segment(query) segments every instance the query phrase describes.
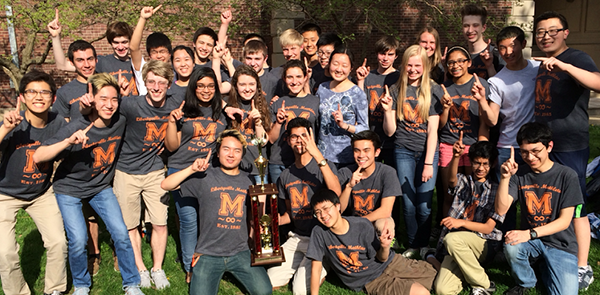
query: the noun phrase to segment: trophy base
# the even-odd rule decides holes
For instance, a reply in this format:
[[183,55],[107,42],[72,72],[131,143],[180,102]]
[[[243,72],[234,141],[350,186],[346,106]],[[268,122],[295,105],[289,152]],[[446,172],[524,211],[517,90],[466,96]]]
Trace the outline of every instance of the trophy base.
[[264,253],[258,254],[252,253],[251,258],[252,262],[251,263],[252,266],[260,266],[264,265],[277,264],[285,262],[285,258],[282,250],[277,253]]

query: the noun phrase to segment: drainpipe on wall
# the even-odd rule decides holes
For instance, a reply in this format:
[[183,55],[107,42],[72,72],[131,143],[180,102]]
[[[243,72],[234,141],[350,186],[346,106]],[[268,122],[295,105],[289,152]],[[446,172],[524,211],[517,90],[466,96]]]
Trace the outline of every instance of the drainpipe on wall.
[[[17,43],[15,33],[14,26],[10,17],[12,17],[12,8],[10,5],[6,5],[7,27],[8,32],[11,51],[12,59],[13,63],[19,68],[19,64],[17,48]],[[10,81],[10,87],[12,88],[16,88],[16,86],[13,82],[11,78]]]

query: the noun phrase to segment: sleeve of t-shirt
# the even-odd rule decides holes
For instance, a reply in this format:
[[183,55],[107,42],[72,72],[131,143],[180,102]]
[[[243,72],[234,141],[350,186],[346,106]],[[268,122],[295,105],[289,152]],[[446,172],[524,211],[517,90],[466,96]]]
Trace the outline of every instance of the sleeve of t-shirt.
[[[322,261],[325,254],[325,250],[324,249],[326,246],[323,236],[324,233],[322,228],[319,226],[315,226],[312,231],[308,248],[307,250],[306,257],[312,260],[318,261]],[[287,259],[292,259],[291,257]]]
[[66,118],[70,118],[70,107],[66,98],[63,96],[62,92],[57,92],[57,98],[55,101],[52,106],[52,110],[56,112],[62,116]]
[[353,104],[355,109],[356,117],[355,133],[357,133],[369,129],[368,120],[368,104],[366,95],[363,91],[359,89],[359,91],[356,91],[357,96],[354,97]]
[[500,96],[500,92],[498,87],[495,83],[496,79],[492,78],[491,77],[488,81],[489,90],[490,91],[485,93],[489,93],[488,99],[493,102],[499,106],[503,105],[502,104],[502,97]]
[[583,203],[583,199],[581,190],[576,172],[568,167],[564,167],[565,171],[565,180],[563,181],[564,185],[562,193],[560,202],[558,208],[562,209],[570,207],[574,207],[578,205]]
[[[1,138],[0,147],[0,152],[4,152],[4,151],[7,147],[13,135],[14,131],[14,129],[13,128],[2,140]],[[0,127],[3,126],[3,121],[0,121]],[[19,126],[15,127],[16,128]]]
[[440,98],[444,96],[443,89],[438,84],[434,84],[432,88],[431,95],[431,103],[429,115],[437,115],[441,114],[443,110],[443,106],[441,105]]
[[384,169],[382,177],[383,182],[382,197],[383,198],[394,196],[398,196],[402,195],[402,191],[400,183],[396,173],[391,169]]
[[197,172],[188,177],[188,178],[181,183],[180,188],[181,192],[182,192],[181,196],[192,196],[196,197],[198,196],[197,192],[201,189],[199,187],[201,184],[202,180],[206,175],[206,173],[202,172]]
[[572,65],[590,72],[599,72],[599,70],[592,58],[589,55],[582,51],[579,51],[575,58],[571,59],[573,61]]
[[278,110],[280,107],[279,101],[281,101],[281,98],[269,106],[271,113],[272,124],[273,122],[274,124],[277,120],[277,114]]
[[279,199],[285,200],[287,197],[287,191],[285,190],[284,181],[285,181],[282,176],[286,177],[284,173],[282,173],[277,181],[278,195]]
[[352,171],[347,167],[342,167],[338,172],[338,176],[340,184],[343,190],[344,187],[351,178],[352,176]]
[[518,188],[518,180],[517,175],[512,175],[510,179],[509,188],[509,195],[513,197],[513,202],[517,201],[519,199]]

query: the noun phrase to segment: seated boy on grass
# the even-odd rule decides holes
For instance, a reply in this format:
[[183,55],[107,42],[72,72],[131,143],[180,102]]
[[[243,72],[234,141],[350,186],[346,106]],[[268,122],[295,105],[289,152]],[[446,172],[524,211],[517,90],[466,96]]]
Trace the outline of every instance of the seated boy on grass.
[[436,252],[438,259],[442,259],[441,266],[435,258],[429,255],[428,260],[437,266],[439,273],[434,285],[435,293],[441,295],[461,293],[463,281],[472,287],[471,294],[492,294],[496,289],[494,282],[490,281],[481,264],[501,247],[502,232],[495,227],[497,223],[503,222],[504,216],[499,216],[495,211],[495,198],[498,185],[490,176],[491,166],[497,158],[498,152],[495,146],[488,141],[479,141],[472,145],[468,153],[472,171],[471,176],[458,173],[459,160],[464,151],[461,132],[459,140],[453,145],[453,157],[449,165],[450,170],[449,191],[454,198],[448,216],[441,221],[442,231]]
[[328,189],[322,189],[313,196],[310,202],[314,215],[323,226],[315,226],[312,231],[310,242],[306,256],[312,260],[312,272],[310,286],[311,294],[318,294],[321,282],[320,275],[323,258],[327,258],[332,270],[348,288],[358,291],[364,290],[367,294],[389,294],[414,295],[429,294],[436,272],[432,266],[423,261],[412,260],[396,254],[390,248],[393,232],[384,230],[378,238],[373,225],[368,219],[361,217],[342,217],[340,211],[341,207],[339,199],[336,193]]

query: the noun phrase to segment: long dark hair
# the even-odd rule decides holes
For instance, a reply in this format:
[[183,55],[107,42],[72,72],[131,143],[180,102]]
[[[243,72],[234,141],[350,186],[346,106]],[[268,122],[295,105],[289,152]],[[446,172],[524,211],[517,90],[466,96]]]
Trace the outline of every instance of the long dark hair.
[[[270,123],[271,123],[269,107],[263,94],[259,77],[252,67],[247,65],[242,65],[236,69],[235,73],[231,80],[232,87],[229,94],[228,105],[233,106],[231,107],[239,108],[242,99],[239,95],[237,91],[237,82],[240,76],[243,75],[251,76],[256,80],[257,86],[256,92],[253,97],[255,106],[261,114],[261,119],[263,123],[263,126],[266,131],[270,131]],[[239,129],[241,121],[235,120],[232,121],[232,125],[235,129]]]
[[215,89],[214,95],[211,102],[212,116],[213,121],[217,121],[222,113],[222,99],[218,83],[214,72],[211,68],[205,67],[195,68],[190,77],[186,92],[184,105],[182,109],[184,116],[191,118],[199,117],[203,115],[201,109],[199,100],[196,95],[197,83],[200,80],[206,77],[210,78],[214,81]]

